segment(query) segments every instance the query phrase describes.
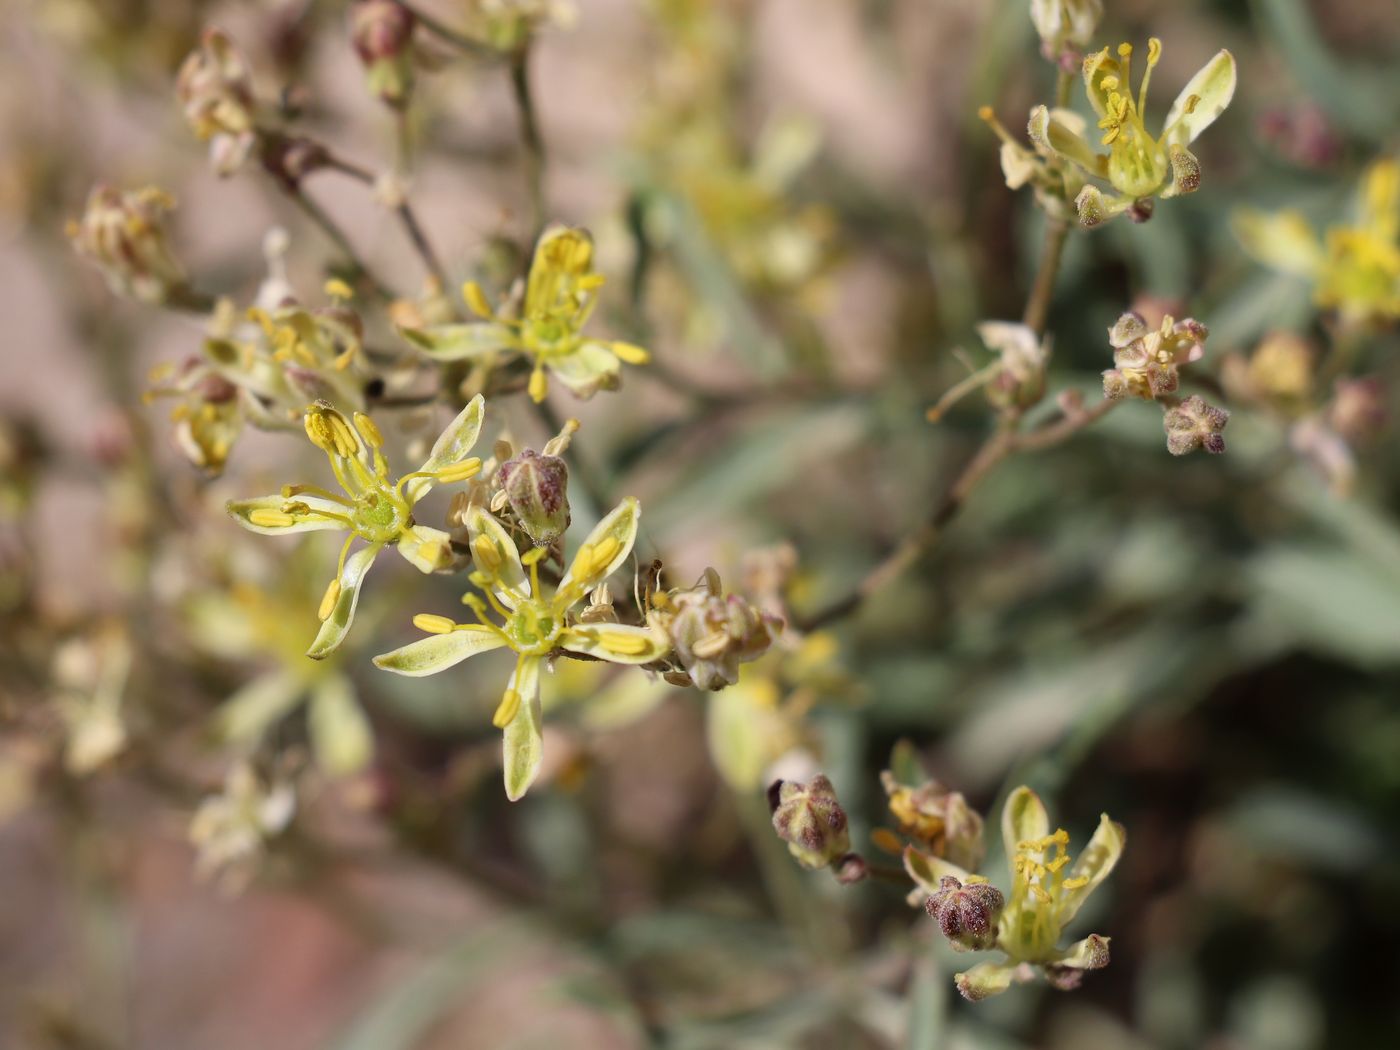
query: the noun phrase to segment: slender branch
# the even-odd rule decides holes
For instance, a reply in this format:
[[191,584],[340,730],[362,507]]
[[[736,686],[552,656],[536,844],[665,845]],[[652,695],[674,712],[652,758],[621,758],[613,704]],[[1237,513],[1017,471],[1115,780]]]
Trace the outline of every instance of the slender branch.
[[1014,451],[1021,452],[1041,451],[1061,444],[1077,433],[1105,416],[1120,404],[1121,400],[1105,398],[1088,409],[1079,408],[1067,411],[1058,419],[1032,431],[1017,434],[1013,442]]
[[1068,224],[1059,219],[1048,218],[1040,260],[1034,284],[1023,315],[1023,322],[1038,335],[1044,332],[1050,305],[1069,229]]
[[424,11],[416,4],[401,0],[401,6],[410,12],[424,29],[446,42],[461,50],[479,57],[496,59],[500,57],[499,52],[487,44],[453,28],[434,16]]
[[531,234],[529,239],[532,244],[543,228],[545,217],[544,175],[545,151],[529,82],[529,42],[512,53],[510,61],[511,83],[519,119],[521,140],[524,154],[523,165],[528,194],[531,219]]
[[282,184],[290,200],[300,208],[324,233],[335,245],[358,276],[366,282],[379,297],[390,301],[396,297],[394,292],[374,275],[368,266],[360,257],[339,225],[311,198],[297,185]]

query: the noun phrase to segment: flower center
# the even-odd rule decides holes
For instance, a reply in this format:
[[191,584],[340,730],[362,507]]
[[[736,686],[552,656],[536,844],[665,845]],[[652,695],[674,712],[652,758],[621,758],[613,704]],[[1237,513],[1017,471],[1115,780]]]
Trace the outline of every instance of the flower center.
[[503,628],[517,652],[533,655],[544,655],[553,649],[562,629],[562,619],[555,616],[549,605],[541,600],[529,600],[520,604],[511,615]]
[[410,509],[407,503],[386,488],[376,488],[355,499],[353,514],[354,529],[359,536],[371,543],[387,543],[397,538],[410,523]]

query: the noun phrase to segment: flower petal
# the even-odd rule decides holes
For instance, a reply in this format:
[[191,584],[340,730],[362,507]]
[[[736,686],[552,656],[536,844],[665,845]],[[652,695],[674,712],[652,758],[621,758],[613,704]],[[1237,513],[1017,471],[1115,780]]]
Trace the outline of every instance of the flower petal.
[[1042,104],[1031,111],[1027,132],[1032,142],[1048,153],[1063,157],[1075,164],[1091,175],[1105,178],[1107,174],[1107,162],[1105,157],[1097,153],[1089,143],[1066,123],[1061,115],[1064,111],[1057,110],[1053,113]]
[[579,398],[586,399],[601,389],[616,389],[620,384],[621,362],[605,342],[590,340],[581,343],[573,352],[547,361],[549,370]]
[[960,994],[970,1001],[979,1001],[1005,992],[1010,986],[1015,976],[1016,966],[1009,963],[986,962],[978,965],[965,972],[956,974],[954,980]]
[[374,657],[373,662],[376,667],[409,677],[423,677],[445,670],[479,653],[502,647],[506,643],[499,633],[481,625],[461,625],[447,633],[430,635],[385,654]]
[[[478,394],[470,401],[444,430],[433,445],[430,455],[419,469],[425,473],[433,473],[454,465],[465,459],[477,441],[483,421],[485,404],[483,395]],[[433,484],[432,478],[415,478],[406,483],[404,491],[410,503],[416,503],[429,491]]]
[[478,505],[472,504],[467,513],[467,525],[475,568],[494,580],[493,591],[503,604],[512,609],[518,604],[517,597],[530,597],[531,587],[520,559],[518,549],[509,533],[491,513]]
[[521,657],[506,689],[520,693],[520,702],[514,717],[504,730],[503,741],[504,781],[507,796],[510,801],[517,801],[524,795],[538,774],[542,759],[542,716],[539,692],[540,659],[536,657]]
[[1045,838],[1049,833],[1049,819],[1044,806],[1038,795],[1028,787],[1023,785],[1015,789],[1007,798],[1002,813],[1002,832],[1004,849],[1008,864],[1013,864],[1021,842]]
[[367,717],[357,700],[349,679],[342,675],[332,675],[319,683],[313,693],[308,711],[308,735],[317,765],[329,776],[348,776],[362,771],[373,757],[373,735]]
[[639,526],[640,506],[636,498],[628,497],[598,523],[579,548],[568,571],[559,584],[558,592],[560,599],[571,604],[618,569],[630,555]]
[[340,590],[330,614],[324,621],[306,655],[314,659],[324,659],[338,648],[349,631],[358,601],[359,591],[366,573],[382,549],[383,544],[373,544],[359,550],[348,558],[339,578]]
[[1125,828],[1103,814],[1099,825],[1089,843],[1076,859],[1066,879],[1066,885],[1084,879],[1083,884],[1073,889],[1065,888],[1058,897],[1058,915],[1062,925],[1071,921],[1091,893],[1112,871],[1122,854],[1126,841]]
[[1111,92],[1102,86],[1102,81],[1109,76],[1117,77],[1121,82],[1121,68],[1117,59],[1113,57],[1109,48],[1105,47],[1101,51],[1085,56],[1082,67],[1082,72],[1087,96],[1096,115],[1101,118],[1108,114],[1108,100]]
[[256,678],[242,686],[220,706],[214,717],[214,731],[221,742],[247,743],[256,739],[275,722],[291,711],[304,694],[306,683],[293,673],[271,672]]
[[903,862],[905,870],[923,893],[919,896],[938,894],[940,887],[940,880],[944,877],[951,876],[965,883],[971,874],[964,869],[944,859],[925,853],[908,844],[903,851]]
[[427,526],[415,525],[403,532],[396,543],[397,550],[405,559],[425,574],[443,570],[452,564],[451,538],[448,533]]
[[566,650],[587,654],[610,662],[628,664],[646,664],[661,658],[671,649],[668,641],[649,628],[622,624],[587,624],[571,627],[561,635],[559,644]]
[[514,332],[506,325],[493,322],[450,324],[419,329],[404,327],[398,329],[401,336],[416,347],[440,361],[455,361],[481,357],[517,346],[518,341]]
[[1234,94],[1236,83],[1236,64],[1232,54],[1223,48],[1193,76],[1173,103],[1165,122],[1164,145],[1188,144],[1216,120],[1229,104]]
[[308,495],[285,498],[279,494],[249,499],[229,501],[226,505],[227,512],[242,526],[250,531],[270,535],[281,535],[314,531],[343,530],[347,528],[344,516],[347,512],[345,507],[330,500]]
[[1234,234],[1246,252],[1265,265],[1283,272],[1305,277],[1315,277],[1323,262],[1323,249],[1316,234],[1301,213],[1293,210],[1269,213],[1248,209],[1241,209],[1232,215],[1231,224]]

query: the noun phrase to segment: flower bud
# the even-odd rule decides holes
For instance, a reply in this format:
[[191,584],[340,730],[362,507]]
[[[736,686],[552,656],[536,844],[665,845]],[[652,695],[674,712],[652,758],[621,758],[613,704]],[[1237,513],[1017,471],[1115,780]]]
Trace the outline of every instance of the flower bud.
[[248,65],[227,36],[219,29],[208,29],[203,36],[200,47],[186,58],[177,77],[176,94],[191,128],[200,141],[209,142],[215,170],[221,175],[231,174],[246,160],[256,140],[255,104]]
[[551,545],[568,528],[571,518],[567,495],[568,473],[565,461],[555,456],[543,455],[528,449],[503,464],[499,470],[499,480],[511,508],[521,525],[537,546]]
[[[788,843],[790,851],[802,866],[811,869],[823,868],[842,860],[851,852],[847,818],[830,781],[824,774],[818,774],[807,784],[784,780],[775,784],[777,802],[773,814],[773,825],[779,837]],[[770,800],[774,793],[770,787]]]
[[1030,15],[1042,43],[1042,54],[1050,61],[1059,62],[1066,53],[1082,51],[1092,39],[1103,14],[1103,0],[1030,0]]
[[407,104],[413,85],[413,69],[411,57],[411,45],[415,22],[413,13],[396,0],[360,0],[351,8],[350,17],[352,41],[357,54],[366,70],[368,91],[386,104],[398,108]]
[[1230,417],[1227,411],[1210,405],[1197,395],[1192,395],[1184,400],[1180,405],[1167,411],[1164,416],[1164,428],[1166,432],[1168,450],[1174,455],[1184,455],[1201,448],[1213,454],[1222,453],[1226,450],[1222,432]]
[[171,253],[162,216],[174,206],[173,200],[161,190],[151,187],[132,192],[125,192],[100,184],[90,192],[82,219],[69,224],[67,232],[74,249],[98,268],[115,294],[152,304],[165,303],[186,284],[185,273]]
[[938,924],[941,931],[957,951],[988,950],[996,945],[998,920],[1005,902],[1002,894],[987,882],[970,882],[965,885],[955,877],[946,876],[941,879],[938,893],[928,898],[925,903],[925,910]]

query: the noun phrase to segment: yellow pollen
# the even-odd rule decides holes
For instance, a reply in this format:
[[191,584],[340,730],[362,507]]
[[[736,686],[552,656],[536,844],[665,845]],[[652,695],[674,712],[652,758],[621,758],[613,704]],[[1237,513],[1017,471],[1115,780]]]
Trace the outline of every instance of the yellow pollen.
[[611,348],[615,355],[625,363],[633,365],[646,365],[650,360],[650,355],[648,351],[641,347],[623,341],[615,341],[611,343]]
[[318,618],[322,621],[326,620],[333,612],[341,594],[342,588],[339,579],[332,579],[329,584],[324,594],[318,610]]
[[330,431],[338,454],[345,457],[355,456],[359,450],[359,442],[350,425],[339,412],[332,410],[324,413]]
[[248,515],[248,519],[251,524],[262,527],[277,528],[288,527],[295,524],[295,519],[290,515],[281,511],[268,508],[258,508],[251,511]]
[[451,633],[456,627],[456,622],[447,617],[436,614],[422,613],[414,616],[412,621],[414,626],[427,633],[434,634],[444,634]]
[[494,316],[493,311],[479,283],[473,280],[469,280],[463,284],[461,291],[464,301],[473,312],[482,317],[488,319]]
[[629,634],[617,631],[600,631],[597,637],[604,647],[613,652],[624,655],[640,655],[648,651],[649,647],[648,640],[643,636]]
[[1089,878],[1085,876],[1078,876],[1065,879],[1062,884],[1063,888],[1067,890],[1076,890],[1089,884]]
[[324,292],[329,298],[344,300],[351,300],[354,296],[353,289],[343,280],[333,278],[326,281],[323,287]]
[[436,472],[436,479],[443,483],[454,483],[470,479],[480,472],[483,463],[478,457],[471,457]]
[[542,367],[537,365],[531,375],[528,385],[528,392],[531,399],[536,403],[540,403],[545,399],[548,389],[548,380]]
[[329,424],[322,413],[318,411],[312,411],[305,414],[304,425],[307,436],[317,447],[329,454],[336,452],[336,444],[334,434]]
[[1133,52],[1132,44],[1126,42],[1119,45],[1117,49],[1118,55],[1123,58],[1127,58],[1131,56]]
[[370,416],[360,412],[356,412],[353,417],[355,425],[363,436],[366,442],[373,448],[377,449],[383,447],[384,441],[381,432]]
[[513,721],[520,708],[521,698],[519,692],[513,689],[508,689],[504,695],[492,718],[492,725],[499,729],[504,729]]
[[1107,91],[1116,91],[1120,85],[1120,81],[1118,77],[1114,75],[1109,75],[1102,78],[1100,82],[1101,87]]

